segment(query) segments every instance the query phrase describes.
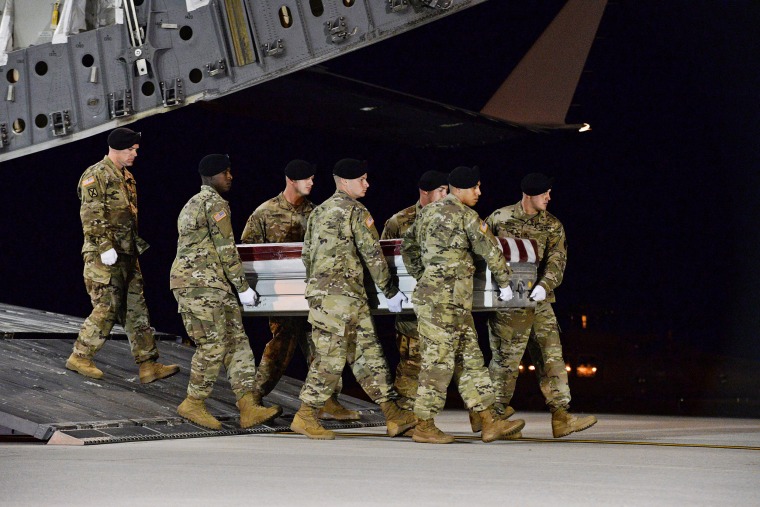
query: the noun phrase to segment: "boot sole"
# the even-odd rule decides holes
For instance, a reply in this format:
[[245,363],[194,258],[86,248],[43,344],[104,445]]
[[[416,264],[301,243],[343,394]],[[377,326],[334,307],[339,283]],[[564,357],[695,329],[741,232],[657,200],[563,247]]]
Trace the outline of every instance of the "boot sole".
[[201,422],[193,419],[189,417],[178,412],[178,416],[179,415],[184,419],[194,424],[202,427],[205,428],[213,430],[222,430],[222,426],[220,422],[217,428],[217,426],[208,425]]
[[599,421],[595,420],[593,422],[580,428],[564,433],[558,435],[553,433],[554,438],[561,438],[577,432],[583,431],[595,425],[595,424]]
[[451,440],[445,439],[447,440],[435,440],[422,437],[418,437],[415,435],[413,435],[412,438],[413,441],[418,443],[437,444],[450,444],[455,442],[455,438],[451,437]]
[[90,378],[96,379],[100,379],[103,377],[103,373],[97,374],[90,374],[79,369],[67,362],[66,364],[66,368],[71,371],[73,371],[83,376]]
[[359,414],[336,415],[326,412],[320,412],[318,418],[324,420],[350,421],[354,421],[361,420],[361,415]]
[[506,440],[511,439],[510,437],[517,434],[521,432],[525,425],[524,421],[520,420],[520,423],[507,433],[503,434],[499,434],[492,436],[487,436],[489,437],[482,436],[482,441],[486,443],[493,442],[499,440]]
[[321,440],[334,440],[336,435],[332,432],[326,435],[315,435],[308,433],[305,428],[295,427],[292,424],[290,427],[291,431],[305,436],[310,439]]
[[171,377],[179,372],[179,366],[175,370],[165,375],[161,376],[154,375],[152,374],[144,377],[140,377],[140,383],[145,384],[153,382],[159,380]]

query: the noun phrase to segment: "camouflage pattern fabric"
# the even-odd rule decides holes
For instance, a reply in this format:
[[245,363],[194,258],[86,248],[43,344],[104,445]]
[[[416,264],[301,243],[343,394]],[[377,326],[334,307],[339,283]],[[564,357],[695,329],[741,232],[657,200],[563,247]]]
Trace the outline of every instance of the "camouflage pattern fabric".
[[242,324],[242,318],[237,298],[227,291],[205,288],[186,288],[173,290],[187,334],[196,345],[196,350],[191,361],[191,369],[187,392],[188,396],[205,400],[211,393],[222,365],[224,365],[232,389],[238,399],[254,388],[256,370],[253,354]]
[[314,209],[309,218],[302,253],[302,259],[306,267],[307,285],[305,293],[306,298],[330,295],[342,295],[366,301],[367,297],[364,285],[364,267],[368,269],[374,282],[382,291],[387,298],[393,298],[399,289],[392,279],[379,243],[379,237],[372,217],[364,205],[337,189],[332,196]]
[[525,214],[521,202],[498,209],[485,220],[497,236],[533,239],[537,242],[539,263],[537,281],[548,291],[545,301],[538,302],[535,309],[514,309],[493,313],[489,319],[489,339],[493,356],[489,369],[498,400],[508,405],[513,395],[520,361],[527,346],[537,373],[540,387],[547,404],[552,410],[569,407],[571,397],[561,346],[557,321],[551,305],[555,300],[554,290],[561,284],[567,261],[567,242],[564,229],[560,221],[546,210],[532,215]]
[[495,236],[531,239],[536,241],[538,245],[537,257],[540,259],[537,282],[543,285],[547,293],[546,302],[555,302],[554,290],[561,284],[567,262],[567,242],[564,229],[560,221],[550,213],[546,211],[541,211],[533,215],[527,215],[524,211],[520,201],[514,205],[503,207],[493,213],[485,220]]
[[419,385],[414,407],[414,412],[417,417],[423,420],[434,418],[445,406],[447,389],[453,378],[456,383],[467,408],[482,411],[494,404],[495,398],[488,371],[484,365],[484,358],[478,344],[478,339],[471,313],[458,306],[448,305],[415,305],[421,339],[422,366],[419,376]]
[[127,334],[131,350],[137,364],[150,360],[155,361],[159,356],[155,343],[154,334],[149,322],[149,315],[144,296],[144,283],[137,257],[120,253],[115,264],[111,266],[102,265],[99,252],[85,252],[83,256],[85,265],[84,270],[84,278],[87,291],[91,299],[93,310],[84,322],[74,346],[74,352],[81,357],[91,358],[102,348],[115,323],[123,324]]
[[552,412],[557,409],[568,409],[571,399],[567,373],[563,357],[557,320],[550,303],[542,301],[536,303],[536,308],[517,308],[502,312],[495,312],[489,319],[489,337],[492,354],[489,370],[498,402],[509,405],[513,396],[519,372],[519,365],[527,346],[533,364],[536,368],[536,373],[542,393]]
[[476,212],[451,194],[443,199],[425,206],[404,236],[402,254],[407,270],[418,280],[412,299],[418,321],[422,362],[414,411],[420,419],[431,419],[443,409],[448,385],[453,377],[468,408],[483,410],[495,402],[492,387],[478,343],[471,312],[472,307],[474,266],[473,253],[484,257],[500,288],[507,286],[511,272],[495,238]]
[[294,206],[281,194],[263,203],[252,213],[247,222],[241,237],[241,242],[254,244],[271,243],[294,242],[303,241],[308,218],[314,208],[314,204],[306,198],[299,206]]
[[351,297],[336,295],[308,298],[310,308],[309,321],[312,325],[312,339],[315,349],[315,354],[299,397],[302,402],[312,407],[320,408],[336,390],[344,367],[348,363],[357,381],[372,400],[378,404],[396,398],[396,394],[391,385],[390,372],[382,348],[378,342],[373,320],[366,301]]
[[309,365],[314,358],[314,348],[309,335],[310,327],[306,317],[282,317],[278,318],[272,317],[269,321],[269,326],[273,337],[266,345],[260,362],[257,369],[254,392],[263,397],[267,395],[275,388],[291,361],[297,344],[299,346]]
[[170,271],[170,288],[210,288],[226,291],[233,295],[246,291],[249,287],[234,239],[231,222],[229,204],[211,186],[201,185],[201,191],[190,199],[181,211],[178,220],[178,240],[177,253]]
[[178,220],[178,242],[177,253],[170,272],[170,286],[177,301],[188,336],[195,342],[197,348],[192,360],[188,395],[200,399],[208,398],[222,363],[226,368],[232,388],[238,398],[253,390],[256,371],[253,354],[242,324],[242,318],[236,292],[243,292],[249,288],[234,240],[228,204],[212,186],[202,185],[201,191],[190,199],[181,211]]
[[120,169],[106,156],[103,160],[87,168],[80,178],[77,189],[77,193],[81,203],[80,212],[84,235],[84,244],[81,253],[90,252],[103,253],[113,248],[119,253],[134,255],[142,253],[148,248],[148,244],[138,237],[138,213],[136,187],[136,182],[130,171],[125,168]]
[[[115,322],[124,325],[133,355],[138,364],[148,360],[155,360],[158,356],[144,295],[144,282],[136,256],[148,248],[148,244],[137,235],[137,204],[136,183],[133,176],[126,168],[120,169],[107,157],[86,169],[79,180],[77,191],[80,202],[80,215],[84,236],[82,251],[84,263],[84,281],[94,309],[84,322],[74,346],[74,353],[82,357],[92,357],[103,345]],[[117,262],[110,267],[101,262],[100,254],[113,248],[118,252]]]
[[[399,406],[408,410],[413,410],[414,402],[417,392],[421,361],[417,320],[415,315],[396,315],[395,323],[396,335],[396,342],[399,352],[399,362],[396,369],[394,385],[400,396],[398,402]],[[380,239],[400,239],[413,223],[422,207],[419,200],[416,204],[398,212],[386,221]]]

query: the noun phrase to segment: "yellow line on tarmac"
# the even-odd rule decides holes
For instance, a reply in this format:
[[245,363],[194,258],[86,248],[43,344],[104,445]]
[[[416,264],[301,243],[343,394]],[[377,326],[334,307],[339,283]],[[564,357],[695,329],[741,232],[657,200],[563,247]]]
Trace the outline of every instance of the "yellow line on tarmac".
[[[523,438],[508,441],[512,442],[551,443],[558,444],[581,443],[592,444],[615,445],[651,446],[664,447],[697,448],[714,449],[724,449],[737,450],[760,451],[760,447],[752,446],[728,445],[685,443],[633,441],[590,439],[568,439],[564,440],[558,439]],[[379,433],[367,433],[349,432],[338,432],[339,437],[387,437],[387,435]],[[480,437],[476,435],[452,435],[458,440],[480,440]],[[395,438],[405,440],[405,437],[397,437]]]

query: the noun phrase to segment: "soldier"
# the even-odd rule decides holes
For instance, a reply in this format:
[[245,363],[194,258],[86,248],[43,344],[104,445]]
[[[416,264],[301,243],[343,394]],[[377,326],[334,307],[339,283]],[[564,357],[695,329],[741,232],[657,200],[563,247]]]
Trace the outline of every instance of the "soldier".
[[356,379],[372,400],[379,404],[385,416],[388,434],[393,437],[403,433],[417,424],[413,414],[398,407],[394,400],[397,396],[391,384],[389,369],[376,335],[364,283],[364,268],[368,269],[373,280],[386,296],[389,310],[398,313],[406,298],[393,282],[380,246],[373,218],[358,199],[364,196],[368,187],[366,162],[345,158],[336,163],[333,173],[337,191],[313,211],[309,218],[302,253],[307,279],[306,296],[310,308],[308,320],[312,325],[312,340],[315,346],[315,356],[300,394],[301,404],[290,429],[314,439],[335,439],[335,433],[325,429],[317,419],[317,413],[334,392],[346,363],[350,364]]
[[540,261],[536,283],[529,297],[536,302],[535,308],[513,308],[503,312],[495,312],[489,317],[490,344],[493,355],[489,370],[495,389],[497,402],[509,407],[519,371],[519,364],[527,345],[538,374],[540,388],[551,411],[553,436],[557,438],[589,428],[598,421],[594,416],[577,417],[569,413],[570,393],[556,318],[551,305],[555,300],[554,291],[562,281],[567,259],[567,246],[564,228],[559,220],[547,211],[553,180],[540,173],[529,173],[521,181],[522,199],[515,204],[498,209],[488,217],[486,222],[496,236],[534,239],[538,245],[537,255]]
[[[399,349],[400,360],[396,370],[394,386],[401,397],[396,403],[404,409],[413,410],[416,397],[421,358],[419,352],[419,335],[417,329],[417,320],[413,314],[404,315],[397,315],[395,322],[397,345]],[[419,211],[425,206],[443,198],[448,194],[447,173],[431,170],[425,172],[418,181],[419,197],[417,203],[395,214],[386,222],[380,239],[400,239],[415,220]]]
[[126,128],[117,128],[108,135],[109,150],[103,160],[87,168],[79,180],[77,192],[81,202],[80,213],[84,235],[83,255],[85,285],[93,306],[93,311],[84,322],[74,345],[72,353],[66,362],[66,368],[88,377],[98,379],[104,375],[95,365],[92,358],[102,348],[116,321],[124,326],[134,358],[139,367],[140,383],[147,383],[173,375],[179,371],[178,365],[163,365],[156,362],[159,356],[144,296],[144,283],[137,256],[150,246],[138,235],[138,211],[135,179],[127,168],[132,166],[137,155],[141,134]]
[[270,421],[281,413],[280,406],[264,407],[254,399],[253,391],[256,371],[253,354],[243,327],[238,300],[245,305],[255,305],[257,295],[247,282],[234,239],[231,223],[229,204],[219,195],[230,190],[232,179],[228,155],[212,154],[204,157],[198,166],[202,182],[201,191],[190,199],[183,208],[178,219],[178,240],[177,253],[170,272],[170,286],[177,301],[186,331],[197,347],[192,359],[186,399],[179,405],[176,413],[196,424],[211,429],[221,429],[221,423],[207,411],[205,400],[211,393],[221,366],[225,367],[240,410],[240,427],[247,428]]
[[481,193],[479,168],[459,166],[449,175],[450,193],[443,199],[422,208],[416,220],[403,237],[402,255],[408,271],[417,281],[412,300],[418,321],[422,362],[414,411],[419,421],[412,436],[414,441],[422,443],[451,443],[455,439],[435,426],[434,417],[444,408],[447,389],[453,377],[468,408],[479,412],[482,422],[482,441],[488,442],[516,435],[524,425],[523,420],[507,421],[494,408],[494,393],[478,342],[471,311],[473,295],[474,254],[484,257],[500,288],[499,298],[506,301],[512,298],[509,280],[511,272],[494,237],[488,227],[470,207],[477,203]]
[[[249,217],[241,238],[241,242],[257,244],[268,243],[299,242],[303,241],[308,217],[315,206],[307,197],[311,192],[314,183],[315,165],[302,160],[292,160],[285,168],[285,190],[275,197],[264,202]],[[270,393],[278,383],[292,358],[298,343],[309,364],[313,358],[313,347],[308,337],[309,325],[306,317],[270,317],[269,322],[272,338],[267,344],[257,370],[255,387],[253,392],[254,400],[260,404],[262,398]],[[340,404],[335,393],[326,402],[319,416],[326,419],[330,418],[340,420],[359,420],[361,415],[356,411],[348,410]],[[340,392],[340,383],[336,391]]]

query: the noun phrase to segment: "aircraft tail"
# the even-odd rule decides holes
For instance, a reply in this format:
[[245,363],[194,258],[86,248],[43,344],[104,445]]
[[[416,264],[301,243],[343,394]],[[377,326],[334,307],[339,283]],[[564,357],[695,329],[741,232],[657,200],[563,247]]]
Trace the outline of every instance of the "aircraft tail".
[[570,128],[564,122],[606,5],[608,0],[569,0],[517,66],[483,108],[481,113],[513,123],[553,129]]

